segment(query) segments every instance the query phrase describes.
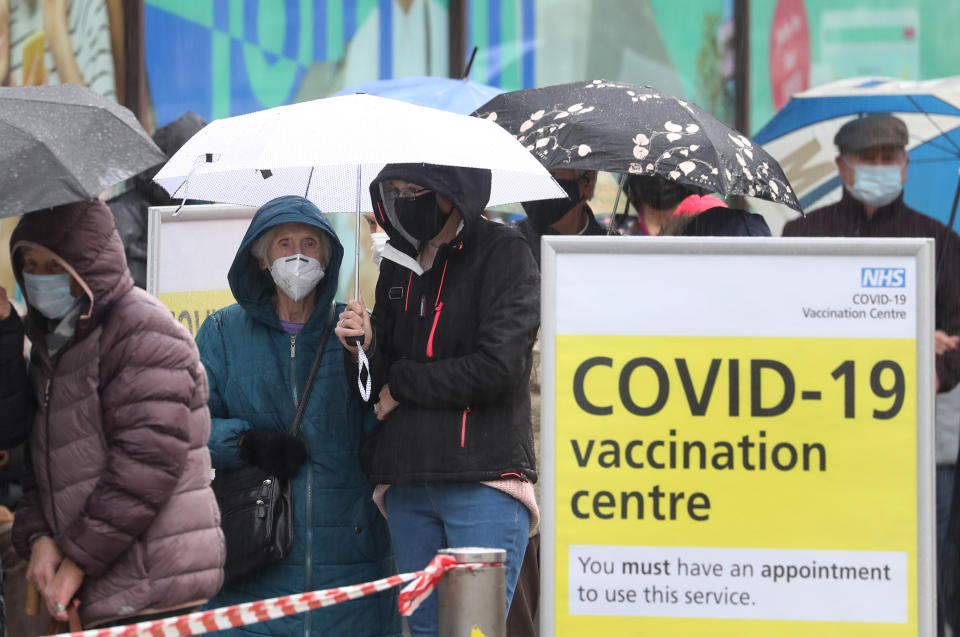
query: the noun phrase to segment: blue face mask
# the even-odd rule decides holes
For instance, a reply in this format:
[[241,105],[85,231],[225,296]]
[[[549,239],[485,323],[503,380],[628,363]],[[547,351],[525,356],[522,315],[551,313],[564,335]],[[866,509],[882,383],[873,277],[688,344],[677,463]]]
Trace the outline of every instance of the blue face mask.
[[855,181],[853,187],[846,187],[853,197],[866,205],[873,207],[882,207],[894,201],[900,194],[903,187],[902,174],[902,166],[898,164],[891,165],[858,165],[853,167],[855,171]]
[[28,303],[49,319],[59,319],[64,317],[78,300],[70,294],[70,275],[65,273],[48,275],[32,274],[23,272],[26,299]]

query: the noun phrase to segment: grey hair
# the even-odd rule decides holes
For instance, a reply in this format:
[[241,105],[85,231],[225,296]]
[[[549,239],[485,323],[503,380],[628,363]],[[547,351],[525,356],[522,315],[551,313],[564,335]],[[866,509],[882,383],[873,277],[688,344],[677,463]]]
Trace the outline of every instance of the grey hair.
[[[276,233],[283,224],[271,228],[255,239],[250,248],[250,253],[260,264],[264,264],[269,267],[273,264],[268,262],[268,256],[269,248]],[[320,241],[322,254],[320,260],[325,270],[328,268],[332,252],[332,244],[328,235],[323,231],[316,227],[318,236]],[[308,224],[302,224],[314,228]]]

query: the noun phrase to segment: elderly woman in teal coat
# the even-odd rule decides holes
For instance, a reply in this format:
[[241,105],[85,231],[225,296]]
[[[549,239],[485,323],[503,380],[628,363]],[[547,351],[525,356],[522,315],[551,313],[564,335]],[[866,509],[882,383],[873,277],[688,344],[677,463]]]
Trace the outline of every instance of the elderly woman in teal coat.
[[[343,249],[331,225],[311,202],[301,197],[287,196],[271,200],[257,211],[229,270],[228,281],[237,303],[212,314],[201,326],[197,339],[202,361],[209,375],[212,428],[209,445],[215,469],[234,469],[250,464],[293,480],[295,542],[291,554],[261,571],[228,584],[207,606],[215,607],[369,581],[392,575],[394,566],[387,527],[371,498],[371,488],[357,461],[361,442],[375,430],[378,421],[346,384],[339,341],[329,337],[297,438],[288,433],[319,342],[327,326],[330,307],[334,300]],[[393,590],[310,612],[236,629],[231,634],[284,635],[348,635],[352,637],[400,635],[400,623]]]

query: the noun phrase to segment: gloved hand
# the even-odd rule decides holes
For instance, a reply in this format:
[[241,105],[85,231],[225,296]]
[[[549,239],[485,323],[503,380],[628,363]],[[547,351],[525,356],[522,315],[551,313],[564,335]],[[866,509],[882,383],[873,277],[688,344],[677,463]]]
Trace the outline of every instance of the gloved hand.
[[256,466],[281,479],[288,480],[296,476],[300,468],[307,461],[307,451],[303,442],[285,432],[277,432],[258,429],[254,429],[244,434],[239,443],[238,448],[240,457],[246,464]]

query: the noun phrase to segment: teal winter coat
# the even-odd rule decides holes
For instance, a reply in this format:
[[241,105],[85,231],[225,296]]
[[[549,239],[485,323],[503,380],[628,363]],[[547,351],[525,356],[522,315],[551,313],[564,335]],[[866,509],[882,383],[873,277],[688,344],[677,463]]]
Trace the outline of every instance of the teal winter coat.
[[[209,446],[214,469],[222,470],[242,467],[236,444],[242,435],[254,427],[283,433],[289,429],[334,299],[343,249],[332,227],[315,206],[301,197],[285,196],[270,201],[257,211],[241,244],[227,277],[237,303],[214,313],[203,323],[196,340],[209,378],[212,425]],[[336,336],[330,335],[303,418],[301,435],[310,457],[293,482],[295,539],[292,553],[282,561],[228,585],[207,604],[209,608],[375,580],[394,573],[394,565],[387,527],[371,498],[371,487],[360,468],[358,456],[362,442],[378,427],[376,418],[351,390],[344,375],[342,347]],[[268,272],[261,269],[250,251],[253,241],[273,226],[294,221],[317,227],[329,237],[333,253],[323,279],[318,283],[316,308],[298,336],[292,336],[283,331],[271,301],[276,288]],[[234,635],[347,635],[357,637],[401,634],[394,590],[314,611],[220,633]]]

